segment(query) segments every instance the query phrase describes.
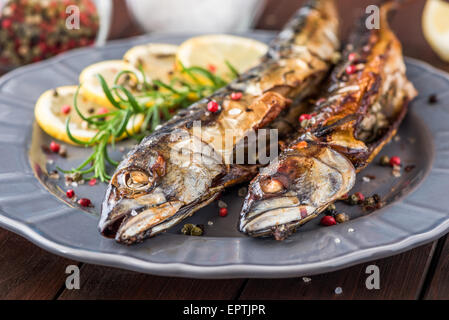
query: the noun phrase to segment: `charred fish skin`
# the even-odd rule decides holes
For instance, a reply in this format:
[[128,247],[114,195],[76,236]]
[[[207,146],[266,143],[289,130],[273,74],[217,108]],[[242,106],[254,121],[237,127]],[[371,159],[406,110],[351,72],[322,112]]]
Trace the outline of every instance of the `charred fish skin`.
[[[383,147],[394,135],[406,113],[408,104],[417,94],[416,90],[406,76],[401,44],[389,27],[388,16],[399,4],[395,1],[390,1],[381,6],[381,28],[371,30],[363,29],[354,34],[352,43],[347,46],[343,55],[344,59],[332,75],[332,82],[328,88],[328,92],[315,107],[316,115],[300,135],[313,134],[316,139],[346,155],[359,171],[366,167]],[[355,69],[354,74],[348,74],[348,65]]]
[[243,232],[254,237],[273,235],[278,240],[284,239],[300,223],[304,223],[317,215],[326,208],[329,203],[335,201],[351,189],[355,181],[355,170],[347,158],[334,150],[312,142],[308,143],[304,142],[300,146],[289,148],[282,152],[278,159],[262,170],[251,183],[243,205],[239,228]]
[[313,107],[313,116],[297,134],[290,145],[282,152],[278,158],[265,168],[251,181],[248,193],[243,204],[238,228],[242,232],[252,237],[271,236],[278,240],[283,240],[299,226],[314,218],[330,204],[349,191],[354,185],[356,173],[363,169],[395,134],[406,112],[408,103],[416,96],[416,90],[406,77],[401,45],[388,26],[387,16],[397,4],[389,1],[381,7],[381,28],[370,30],[359,28],[353,35],[343,54],[343,59],[331,74],[330,81],[323,95]]
[[[192,214],[197,210],[214,200],[225,187],[250,179],[255,175],[254,167],[234,164],[228,160],[232,155],[235,144],[248,134],[268,125],[285,109],[290,105],[292,100],[308,96],[327,74],[339,45],[337,36],[338,18],[333,0],[314,0],[299,11],[284,33],[275,40],[260,65],[243,74],[229,85],[182,111],[136,146],[119,165],[109,184],[102,207],[99,230],[104,236],[113,238],[120,243],[133,244],[164,231]],[[207,102],[215,100],[221,107],[215,114],[207,111]],[[238,101],[230,100],[230,94],[235,91],[242,92],[242,98]],[[232,132],[231,144],[224,133]],[[195,124],[201,124],[200,131]]]

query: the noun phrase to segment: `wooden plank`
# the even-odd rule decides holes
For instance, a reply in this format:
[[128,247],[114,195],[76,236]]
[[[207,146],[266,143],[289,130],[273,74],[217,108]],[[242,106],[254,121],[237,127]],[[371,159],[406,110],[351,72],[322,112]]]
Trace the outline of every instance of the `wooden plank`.
[[78,263],[73,261],[56,256],[45,251],[34,245],[25,239],[6,230],[0,229],[0,268],[0,299],[50,299],[54,298],[58,291],[65,283],[66,277],[65,270],[68,265]]
[[[396,256],[362,264],[342,270],[322,275],[311,276],[311,282],[304,282],[303,278],[281,279],[272,279],[268,280],[260,279],[249,280],[239,299],[365,299],[414,299],[418,298],[434,249],[436,241]],[[378,266],[380,271],[380,290],[367,290],[365,283],[367,278],[366,267],[372,264]],[[337,287],[341,287],[343,292],[339,294],[334,293]]]
[[429,281],[429,284],[427,288],[425,288],[424,299],[438,299],[449,300],[449,234],[447,236],[441,239],[438,245],[435,255],[439,255],[438,256],[435,263],[435,268],[432,268]]
[[154,276],[112,268],[85,264],[82,266],[80,274],[81,278],[80,290],[69,290],[65,289],[59,297],[59,299],[199,299],[203,300],[212,299],[232,299],[236,296],[244,281],[243,279],[227,280],[200,280],[180,278],[171,278]]
[[191,279],[169,278],[166,285],[161,292],[159,299],[195,299],[202,300],[221,299],[228,300],[235,299],[243,285],[247,282],[245,279],[214,280],[199,280]]

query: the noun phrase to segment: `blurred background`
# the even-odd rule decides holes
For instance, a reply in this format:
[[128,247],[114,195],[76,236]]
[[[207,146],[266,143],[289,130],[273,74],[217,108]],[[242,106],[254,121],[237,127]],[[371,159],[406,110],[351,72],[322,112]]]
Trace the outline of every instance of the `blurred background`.
[[[403,45],[405,55],[427,61],[437,67],[449,70],[449,64],[440,59],[425,39],[422,27],[423,12],[427,1],[435,1],[433,0],[407,0],[402,6],[391,22],[392,28],[400,39]],[[305,0],[256,0],[260,7],[256,7],[250,26],[255,29],[274,30],[280,30],[294,12],[306,2]],[[127,7],[126,3],[130,4],[134,2],[145,2],[141,0],[114,0],[114,21],[119,21],[121,22],[112,24],[109,34],[109,39],[116,39],[144,33],[144,30],[137,20],[132,18],[134,13],[132,5]],[[356,20],[364,13],[367,6],[382,2],[378,0],[337,0],[342,26],[341,31],[343,37],[347,35]],[[240,10],[239,4],[247,1],[254,2],[250,0],[240,1],[224,1],[218,0],[218,2],[233,2],[236,11]],[[177,0],[171,0],[167,2],[189,3],[204,3],[208,0],[191,1]],[[192,9],[187,7],[184,12],[187,16]],[[449,28],[449,16],[447,16],[446,22]],[[148,14],[146,19],[151,20],[151,14]],[[175,31],[182,32],[185,30],[181,28]],[[167,1],[154,1],[159,3],[164,3]],[[214,10],[218,14],[222,10]],[[234,30],[227,30],[230,32]]]
[[[0,66],[7,71],[17,66],[41,60],[74,48],[96,44],[100,45],[108,40],[125,38],[151,32],[205,32],[236,33],[253,29],[280,30],[297,8],[304,4],[305,0],[129,0],[0,0],[1,13],[0,22]],[[441,2],[445,0],[408,0],[401,8],[392,21],[392,27],[402,42],[405,55],[425,60],[440,68],[448,70],[448,64],[438,57],[426,40],[422,28],[423,11],[427,1]],[[380,2],[375,0],[337,0],[342,20],[342,36],[346,35],[356,19],[365,12],[366,6]],[[67,30],[67,18],[74,12],[66,9],[73,4],[79,8],[79,29]]]

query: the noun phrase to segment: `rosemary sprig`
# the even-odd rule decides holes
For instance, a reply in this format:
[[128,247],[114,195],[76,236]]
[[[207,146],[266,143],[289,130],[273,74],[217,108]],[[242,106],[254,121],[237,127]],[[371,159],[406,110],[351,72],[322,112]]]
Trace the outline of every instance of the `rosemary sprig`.
[[[201,67],[187,67],[181,66],[181,75],[187,75],[191,78],[193,83],[186,82],[180,77],[174,77],[168,84],[158,80],[148,83],[142,68],[140,68],[141,76],[130,70],[124,70],[116,75],[113,86],[109,86],[101,75],[97,76],[106,97],[114,109],[105,114],[88,116],[83,115],[78,107],[78,97],[81,84],[75,94],[74,99],[74,108],[81,119],[87,123],[89,128],[98,131],[89,141],[81,141],[72,135],[70,127],[70,117],[66,122],[66,129],[68,137],[77,144],[92,148],[92,152],[88,158],[77,167],[70,170],[63,170],[59,168],[65,174],[77,174],[86,179],[97,178],[104,182],[112,179],[108,172],[108,166],[115,168],[119,163],[111,159],[108,152],[108,143],[115,147],[115,142],[124,137],[132,137],[139,141],[154,130],[159,125],[170,118],[176,109],[185,108],[194,102],[209,95],[227,84],[223,79]],[[139,115],[145,117],[139,132],[128,132],[127,128],[130,121]],[[226,63],[234,76],[239,75],[227,61]],[[131,86],[128,81],[133,78],[136,82]],[[207,79],[206,83],[200,81],[199,77]],[[132,86],[133,93],[129,91]]]

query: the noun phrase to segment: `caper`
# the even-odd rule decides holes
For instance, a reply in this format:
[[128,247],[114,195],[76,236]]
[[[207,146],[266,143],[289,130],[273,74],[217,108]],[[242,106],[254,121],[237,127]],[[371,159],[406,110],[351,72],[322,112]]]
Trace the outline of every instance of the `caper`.
[[181,233],[185,235],[197,236],[201,236],[203,233],[203,229],[205,228],[201,225],[187,224],[185,224],[181,230]]
[[185,224],[181,230],[181,234],[182,233],[185,235],[190,235],[192,230],[195,226],[192,224]]
[[202,229],[200,227],[196,226],[194,226],[191,230],[190,235],[195,236],[201,236],[203,233]]

